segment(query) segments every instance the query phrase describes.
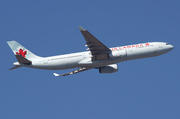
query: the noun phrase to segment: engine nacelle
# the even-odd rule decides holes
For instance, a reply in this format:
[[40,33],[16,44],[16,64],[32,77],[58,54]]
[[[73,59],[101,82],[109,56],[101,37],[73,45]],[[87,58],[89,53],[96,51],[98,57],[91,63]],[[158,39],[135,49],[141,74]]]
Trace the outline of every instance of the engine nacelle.
[[122,58],[126,56],[126,51],[124,50],[120,50],[122,51],[113,51],[109,54],[109,58]]
[[113,73],[118,71],[118,67],[117,64],[113,64],[105,66],[99,68],[99,73]]

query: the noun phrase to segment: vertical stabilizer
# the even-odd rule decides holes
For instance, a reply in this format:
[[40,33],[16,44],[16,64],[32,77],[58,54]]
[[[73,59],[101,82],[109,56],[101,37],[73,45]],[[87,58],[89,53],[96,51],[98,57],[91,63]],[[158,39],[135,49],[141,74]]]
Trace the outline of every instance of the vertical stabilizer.
[[18,42],[14,41],[9,41],[7,42],[10,47],[15,55],[22,55],[24,58],[29,59],[40,58],[42,58],[34,54],[20,44]]

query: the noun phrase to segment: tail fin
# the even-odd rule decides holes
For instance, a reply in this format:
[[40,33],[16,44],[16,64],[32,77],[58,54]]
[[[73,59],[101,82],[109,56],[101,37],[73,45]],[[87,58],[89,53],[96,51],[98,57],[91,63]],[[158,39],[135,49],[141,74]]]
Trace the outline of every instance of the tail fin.
[[14,41],[9,41],[7,42],[10,47],[14,53],[16,55],[20,55],[28,59],[40,58],[40,57],[34,54],[20,44],[18,42]]

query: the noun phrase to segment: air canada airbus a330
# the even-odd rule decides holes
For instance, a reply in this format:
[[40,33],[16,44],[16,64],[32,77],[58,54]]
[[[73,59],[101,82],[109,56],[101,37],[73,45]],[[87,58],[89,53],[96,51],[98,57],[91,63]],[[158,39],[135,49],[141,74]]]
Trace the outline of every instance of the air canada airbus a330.
[[161,55],[166,53],[170,51],[174,48],[173,46],[167,43],[163,42],[155,42],[141,43],[132,45],[109,48],[102,43],[97,39],[89,32],[80,26],[79,27],[79,28],[86,41],[86,45],[85,45],[89,51],[74,53],[62,55],[47,57],[41,57],[34,54],[24,47],[15,41],[9,41],[7,42],[10,47],[14,53],[16,57],[18,62],[13,63],[15,66],[9,70],[21,67],[25,67],[41,69],[54,70],[60,70],[74,68],[79,68],[71,72],[63,74],[59,75],[61,74],[54,73],[55,76],[65,76],[77,73],[88,70],[93,68],[98,69],[100,73],[113,73],[118,71],[118,67],[116,63],[131,60],[143,58],[153,57]]

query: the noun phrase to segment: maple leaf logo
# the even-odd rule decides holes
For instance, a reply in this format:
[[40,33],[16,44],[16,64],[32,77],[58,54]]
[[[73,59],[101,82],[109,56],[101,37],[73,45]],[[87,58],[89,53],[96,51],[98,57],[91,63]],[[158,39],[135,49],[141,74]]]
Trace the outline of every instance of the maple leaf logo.
[[20,51],[15,53],[18,55],[23,55],[21,56],[26,57],[25,55],[27,54],[27,51],[24,51],[21,49],[18,50]]

